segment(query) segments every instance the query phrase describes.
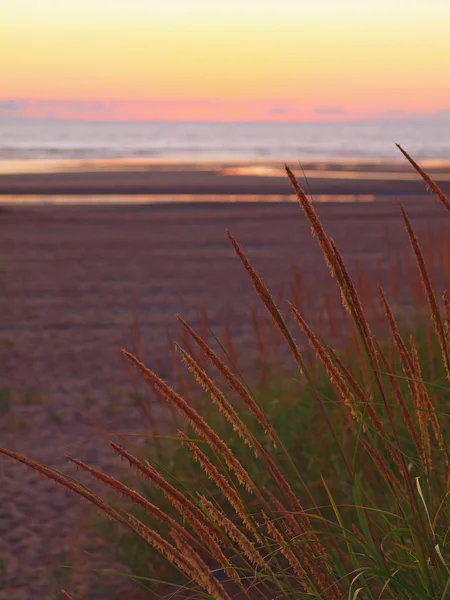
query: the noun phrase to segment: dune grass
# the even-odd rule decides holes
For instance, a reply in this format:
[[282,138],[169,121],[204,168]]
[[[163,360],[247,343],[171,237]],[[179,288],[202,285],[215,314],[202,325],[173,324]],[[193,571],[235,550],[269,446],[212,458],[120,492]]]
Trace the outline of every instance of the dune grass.
[[[0,451],[34,469],[97,507],[114,524],[107,529],[122,561],[130,565],[136,582],[154,598],[163,590],[172,598],[257,599],[273,598],[374,599],[450,598],[449,492],[450,486],[447,442],[449,415],[450,304],[445,293],[442,300],[437,296],[424,253],[405,210],[401,207],[406,231],[397,235],[408,235],[418,271],[428,312],[420,322],[399,321],[384,290],[374,284],[359,290],[335,244],[324,229],[313,203],[308,199],[292,172],[285,169],[326,261],[342,303],[328,304],[328,325],[319,327],[304,316],[301,294],[294,294],[286,316],[231,233],[228,238],[274,325],[289,351],[296,369],[280,379],[266,363],[259,386],[248,386],[234,363],[181,319],[184,337],[177,349],[191,376],[189,381],[179,379],[180,394],[169,386],[134,355],[124,350],[124,358],[136,369],[156,395],[166,402],[175,434],[152,438],[152,443],[111,442],[111,451],[123,458],[127,466],[120,481],[70,457],[66,457],[106,487],[102,496],[75,480],[5,448]],[[408,154],[401,150],[448,210],[450,202]],[[336,345],[336,319],[345,344]],[[194,380],[203,392],[192,394]],[[264,343],[259,357],[264,364]]]

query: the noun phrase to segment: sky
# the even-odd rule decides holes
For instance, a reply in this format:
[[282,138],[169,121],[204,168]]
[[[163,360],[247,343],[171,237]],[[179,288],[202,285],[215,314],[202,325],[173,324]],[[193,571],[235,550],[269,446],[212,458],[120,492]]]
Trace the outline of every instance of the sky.
[[411,117],[434,117],[450,112],[450,0],[58,0],[0,0],[0,117],[100,120],[249,121],[343,121],[367,119],[399,120]]

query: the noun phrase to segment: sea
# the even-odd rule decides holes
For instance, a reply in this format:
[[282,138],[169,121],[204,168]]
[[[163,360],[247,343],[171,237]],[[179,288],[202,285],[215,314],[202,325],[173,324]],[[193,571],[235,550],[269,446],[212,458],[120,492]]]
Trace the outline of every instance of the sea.
[[450,158],[450,118],[388,122],[312,123],[246,123],[114,122],[95,122],[13,119],[0,117],[0,161],[18,161],[32,159],[131,159],[210,160],[230,160],[365,159],[399,159],[400,155],[395,143],[399,143],[417,159],[438,158]]

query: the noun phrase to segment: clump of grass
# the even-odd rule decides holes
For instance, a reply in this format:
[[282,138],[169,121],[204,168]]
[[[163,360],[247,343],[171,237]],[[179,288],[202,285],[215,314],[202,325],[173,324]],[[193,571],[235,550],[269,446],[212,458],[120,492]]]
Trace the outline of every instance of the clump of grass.
[[[264,393],[255,394],[233,365],[220,358],[205,338],[181,320],[186,341],[177,348],[190,373],[210,400],[206,419],[198,405],[174,390],[136,356],[124,350],[124,358],[141,374],[153,391],[182,417],[173,421],[181,430],[171,442],[171,464],[164,463],[164,449],[159,445],[151,465],[141,448],[128,449],[111,442],[111,449],[128,462],[139,483],[122,482],[70,457],[66,457],[117,496],[100,496],[73,479],[5,448],[0,452],[32,468],[88,501],[165,562],[168,581],[177,570],[180,593],[187,598],[320,598],[328,600],[446,598],[450,595],[449,503],[450,483],[447,445],[450,338],[450,306],[445,294],[443,311],[436,296],[426,260],[406,211],[402,213],[429,308],[424,338],[398,321],[383,289],[368,295],[377,324],[373,326],[357,286],[337,247],[324,228],[315,208],[289,168],[285,169],[321,249],[348,317],[351,354],[346,356],[326,343],[307,319],[296,297],[286,318],[234,236],[228,236],[255,289],[291,353],[298,372],[290,402],[270,404],[263,400],[274,395],[268,377],[264,381]],[[448,210],[450,205],[444,194],[413,160],[402,150]],[[374,335],[383,319],[391,337],[386,344]],[[157,577],[155,569],[139,581],[147,590]],[[304,351],[296,340],[298,333],[305,337],[312,351]],[[195,464],[185,471],[179,467],[193,460]],[[223,388],[215,381],[220,376]]]

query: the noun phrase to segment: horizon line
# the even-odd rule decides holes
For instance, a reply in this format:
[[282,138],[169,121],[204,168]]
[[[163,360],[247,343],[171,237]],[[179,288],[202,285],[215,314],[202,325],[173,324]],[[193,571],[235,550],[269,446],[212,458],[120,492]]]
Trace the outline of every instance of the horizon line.
[[183,124],[187,125],[204,124],[211,124],[215,125],[226,124],[257,125],[278,125],[282,124],[291,125],[299,124],[306,125],[340,125],[368,123],[379,124],[392,124],[428,122],[442,123],[444,121],[450,122],[450,111],[440,111],[432,113],[420,113],[408,114],[396,117],[390,116],[385,114],[362,117],[331,119],[280,119],[254,119],[256,120],[229,118],[203,119],[195,118],[151,119],[78,117],[32,116],[3,114],[0,110],[0,120],[5,121],[36,122],[71,123],[100,124]]

